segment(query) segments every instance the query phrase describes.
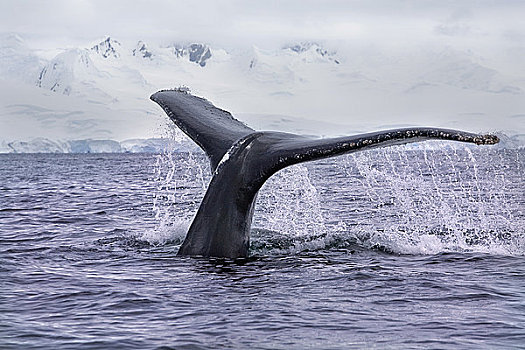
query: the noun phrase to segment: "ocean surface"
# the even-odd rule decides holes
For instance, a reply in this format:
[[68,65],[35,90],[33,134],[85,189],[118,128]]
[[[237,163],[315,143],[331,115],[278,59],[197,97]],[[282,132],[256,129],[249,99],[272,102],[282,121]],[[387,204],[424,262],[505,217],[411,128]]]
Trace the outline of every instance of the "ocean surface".
[[271,178],[259,193],[252,233],[250,259],[176,258],[177,252],[209,180],[207,160],[200,154],[0,154],[0,349],[525,349],[525,150],[497,150],[490,147],[441,149],[442,143],[426,143],[423,148],[396,147],[358,153],[285,169]]

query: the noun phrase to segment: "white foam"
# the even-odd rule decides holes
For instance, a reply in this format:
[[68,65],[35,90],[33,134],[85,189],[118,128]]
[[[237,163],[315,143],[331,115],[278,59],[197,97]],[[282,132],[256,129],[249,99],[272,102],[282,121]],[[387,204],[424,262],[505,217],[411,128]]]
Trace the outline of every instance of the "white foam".
[[191,223],[191,219],[185,218],[176,218],[170,218],[169,222],[166,220],[162,220],[154,229],[145,231],[143,234],[136,238],[140,240],[145,241],[154,246],[163,245],[174,242],[178,243],[182,242],[186,234]]

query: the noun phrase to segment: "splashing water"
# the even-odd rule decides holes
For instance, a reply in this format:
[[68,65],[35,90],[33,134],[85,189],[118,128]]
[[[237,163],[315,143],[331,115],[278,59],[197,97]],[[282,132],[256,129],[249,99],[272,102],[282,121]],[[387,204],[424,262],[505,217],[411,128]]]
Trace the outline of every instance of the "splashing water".
[[[258,194],[254,218],[251,249],[260,254],[294,253],[300,251],[346,247],[350,244],[402,254],[434,254],[444,252],[484,252],[492,254],[521,255],[525,253],[523,203],[525,196],[522,188],[524,152],[517,150],[497,150],[448,147],[443,151],[443,143],[436,146],[437,141],[424,143],[422,149],[415,150],[402,146],[366,151],[322,161],[289,167],[280,171],[269,179]],[[152,244],[181,243],[204,195],[210,176],[207,159],[200,153],[173,151],[188,138],[177,129],[173,129],[172,147],[157,157],[154,181],[156,185],[153,209],[157,223],[155,230],[144,233],[142,239]]]
[[516,150],[482,150],[474,152],[469,148],[435,151],[430,144],[420,151],[410,151],[403,146],[353,154],[344,158],[345,173],[349,177],[357,175],[358,181],[367,196],[365,214],[360,215],[366,222],[360,222],[355,230],[356,237],[367,246],[404,254],[433,254],[443,252],[484,252],[493,254],[520,255],[525,253],[523,205],[524,191],[520,186],[523,182],[523,154]]
[[259,215],[256,219],[254,226],[260,226],[272,231],[278,231],[283,234],[297,236],[301,236],[307,233],[311,235],[320,235],[324,233],[326,228],[321,210],[320,198],[319,198],[316,187],[311,183],[308,173],[308,169],[304,166],[300,165],[295,165],[282,170],[269,179],[260,190],[256,204],[259,208]]
[[280,171],[269,179],[260,190],[257,199],[253,225],[255,233],[252,238],[251,249],[263,254],[272,253],[294,253],[305,250],[321,249],[327,245],[327,238],[330,234],[329,228],[326,224],[319,195],[317,190],[310,180],[308,169],[302,165],[294,165]]
[[170,129],[170,142],[164,152],[158,155],[154,169],[154,177],[155,189],[153,201],[153,210],[157,224],[154,229],[144,233],[141,238],[151,244],[160,245],[172,242],[181,243],[187,232],[190,224],[204,194],[209,178],[205,174],[209,173],[205,167],[206,163],[202,161],[202,155],[191,152],[177,152],[181,144],[190,142],[188,138],[178,129],[174,127]]

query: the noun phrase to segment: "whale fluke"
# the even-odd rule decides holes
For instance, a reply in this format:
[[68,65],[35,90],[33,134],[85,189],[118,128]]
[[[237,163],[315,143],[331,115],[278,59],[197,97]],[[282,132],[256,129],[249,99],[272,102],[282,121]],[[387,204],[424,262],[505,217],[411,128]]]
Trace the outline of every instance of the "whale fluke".
[[255,200],[257,193],[266,180],[276,172],[290,165],[313,160],[336,156],[361,150],[409,143],[432,139],[450,140],[480,144],[495,144],[500,141],[495,135],[482,135],[455,130],[432,128],[411,128],[395,129],[337,138],[319,139],[294,134],[277,132],[255,131],[234,118],[231,114],[214,106],[206,100],[179,90],[163,90],[152,95],[151,99],[160,105],[177,126],[204,150],[210,160],[213,174],[210,184],[178,254],[179,255],[224,257],[233,258],[248,256],[249,235]]
[[181,90],[163,90],[152,95],[151,99],[162,107],[165,112],[176,125],[204,150],[211,162],[212,170],[214,170],[224,155],[237,140],[250,134],[256,132],[234,118],[230,113],[214,106],[208,101],[190,94]]

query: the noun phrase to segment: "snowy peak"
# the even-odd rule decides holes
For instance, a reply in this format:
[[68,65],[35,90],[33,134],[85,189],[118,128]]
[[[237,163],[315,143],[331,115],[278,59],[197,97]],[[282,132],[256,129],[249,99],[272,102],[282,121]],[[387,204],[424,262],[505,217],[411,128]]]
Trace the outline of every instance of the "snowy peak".
[[120,56],[119,50],[121,46],[120,42],[117,41],[108,37],[106,39],[98,44],[94,45],[91,49],[93,51],[97,53],[103,57],[104,58],[119,58]]
[[189,58],[191,62],[194,62],[198,64],[202,67],[206,66],[206,62],[210,57],[211,59],[211,53],[210,48],[205,45],[201,44],[191,44],[189,47]]
[[40,72],[36,81],[36,86],[48,90],[61,94],[66,95],[85,96],[103,101],[111,100],[111,97],[97,87],[95,81],[105,77],[95,66],[90,57],[90,51],[86,49],[72,49],[58,55],[47,64]]
[[186,46],[178,45],[173,45],[173,52],[177,58],[188,58],[190,62],[194,62],[202,67],[206,66],[208,60],[212,57],[212,53],[210,48],[208,45],[199,43],[193,43]]
[[336,59],[336,52],[331,52],[327,50],[318,44],[313,42],[302,42],[304,43],[286,45],[281,49],[288,50],[294,53],[303,57],[307,61],[323,59],[330,61],[336,64],[340,64],[340,61]]
[[39,87],[67,95],[71,94],[72,88],[72,84],[77,76],[80,74],[89,74],[94,68],[92,63],[89,57],[89,53],[85,50],[73,49],[58,55],[42,69],[38,77],[36,84]]
[[138,42],[135,49],[132,50],[132,51],[133,56],[144,58],[152,59],[153,54],[148,49],[146,44],[142,41],[138,41]]
[[[322,76],[324,80],[328,79],[327,74],[334,76],[340,70],[339,61],[335,58],[335,54],[314,43],[303,43],[284,46],[277,50],[264,50],[252,45],[251,51],[245,57],[244,63],[250,78],[262,83],[271,82],[290,88],[295,84],[301,85],[318,79]],[[278,91],[279,95],[283,93],[290,95],[292,91]]]
[[284,50],[288,49],[299,54],[305,52],[309,51],[312,49],[317,52],[323,56],[327,54],[327,51],[322,48],[319,44],[312,42],[301,42],[303,43],[298,43],[286,45],[282,47]]

